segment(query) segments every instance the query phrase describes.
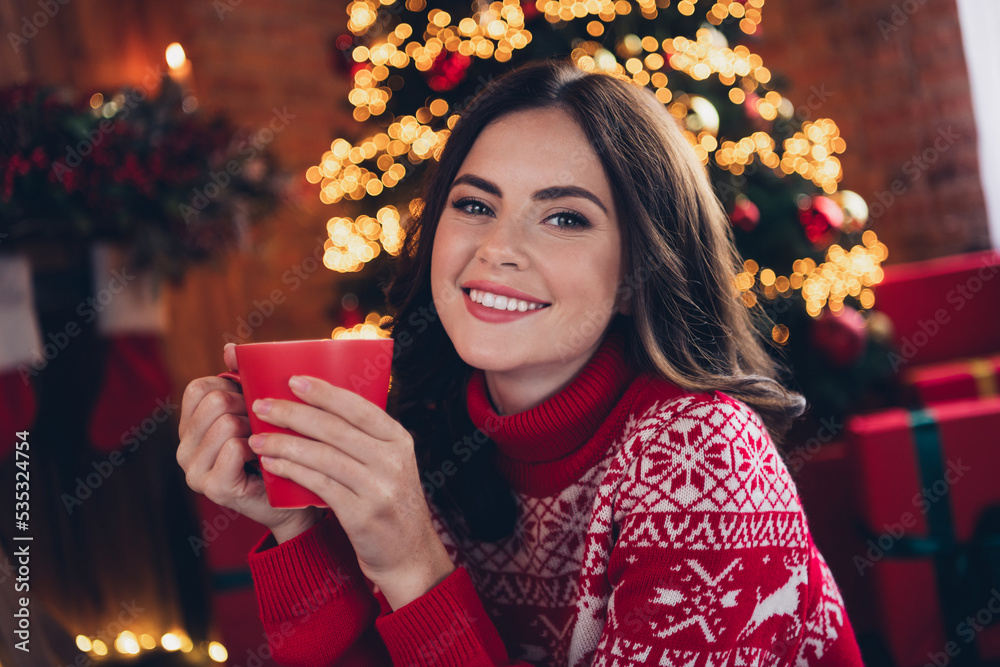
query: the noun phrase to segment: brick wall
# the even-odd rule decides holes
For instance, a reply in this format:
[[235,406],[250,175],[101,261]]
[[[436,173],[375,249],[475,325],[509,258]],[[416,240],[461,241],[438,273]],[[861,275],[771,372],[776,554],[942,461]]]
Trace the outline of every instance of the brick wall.
[[827,100],[810,112],[813,118],[823,116],[835,119],[847,143],[841,187],[859,192],[869,203],[873,214],[872,227],[890,248],[890,262],[910,261],[989,247],[986,211],[979,177],[974,120],[955,0],[772,0],[764,5],[763,35],[756,49],[770,68],[788,77],[787,97],[803,106],[818,89]]

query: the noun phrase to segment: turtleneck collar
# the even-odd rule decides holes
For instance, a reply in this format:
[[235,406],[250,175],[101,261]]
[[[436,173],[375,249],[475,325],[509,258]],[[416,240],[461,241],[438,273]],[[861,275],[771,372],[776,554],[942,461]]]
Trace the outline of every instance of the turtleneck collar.
[[474,424],[488,434],[496,444],[502,457],[521,463],[534,464],[557,461],[576,451],[591,438],[606,419],[635,375],[629,368],[624,355],[624,333],[612,327],[596,352],[569,385],[534,408],[513,415],[498,416],[491,404],[484,371],[474,368],[467,385],[467,403],[469,414]]

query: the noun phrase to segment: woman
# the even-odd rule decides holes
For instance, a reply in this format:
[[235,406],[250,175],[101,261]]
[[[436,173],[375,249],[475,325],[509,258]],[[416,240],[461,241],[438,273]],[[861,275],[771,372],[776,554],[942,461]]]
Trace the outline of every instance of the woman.
[[[730,282],[738,264],[725,216],[696,157],[670,116],[650,91],[606,74],[584,73],[568,63],[540,62],[520,67],[489,85],[462,113],[431,176],[387,294],[396,349],[388,414],[350,393],[314,378],[294,377],[289,384],[306,405],[271,399],[251,406],[261,418],[303,435],[250,437],[243,398],[228,380],[201,377],[184,392],[178,458],[193,489],[270,527],[249,558],[272,650],[281,664],[613,665],[861,665],[857,646],[836,585],[810,537],[793,483],[772,442],[802,410],[802,398],[785,391]],[[276,510],[267,506],[260,480],[242,471],[256,453],[264,467],[316,491],[332,509]],[[231,346],[224,358],[235,369]]]

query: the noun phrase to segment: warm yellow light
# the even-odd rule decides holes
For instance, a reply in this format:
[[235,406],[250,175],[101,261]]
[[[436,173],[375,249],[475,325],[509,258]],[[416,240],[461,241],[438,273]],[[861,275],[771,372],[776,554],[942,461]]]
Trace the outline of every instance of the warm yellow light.
[[80,650],[85,652],[89,651],[93,648],[93,644],[91,640],[87,637],[79,634],[76,638],[76,645]]
[[135,634],[129,631],[124,631],[119,634],[114,643],[115,648],[118,652],[123,654],[134,655],[140,653],[140,647]]
[[148,634],[141,634],[139,641],[142,647],[148,650],[154,649],[156,646],[156,641],[154,637]]
[[228,653],[225,647],[221,643],[213,641],[209,644],[208,653],[209,657],[213,660],[221,663],[226,661],[228,657]]
[[175,651],[181,649],[181,640],[175,633],[165,633],[161,639],[161,646],[168,651]]
[[93,652],[98,655],[101,656],[107,655],[108,651],[107,645],[103,641],[98,639],[93,641]]
[[186,56],[183,48],[178,42],[173,42],[167,48],[165,54],[168,66],[172,69],[177,69],[183,66],[186,60]]

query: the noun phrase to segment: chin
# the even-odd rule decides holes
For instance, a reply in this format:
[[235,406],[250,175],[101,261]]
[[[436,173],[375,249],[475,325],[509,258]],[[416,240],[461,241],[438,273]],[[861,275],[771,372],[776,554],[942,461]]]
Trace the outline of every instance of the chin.
[[510,355],[504,354],[504,349],[498,349],[494,341],[488,341],[482,344],[469,344],[463,343],[455,344],[456,351],[463,361],[474,368],[486,371],[499,371],[508,370],[511,365]]

